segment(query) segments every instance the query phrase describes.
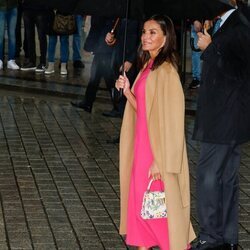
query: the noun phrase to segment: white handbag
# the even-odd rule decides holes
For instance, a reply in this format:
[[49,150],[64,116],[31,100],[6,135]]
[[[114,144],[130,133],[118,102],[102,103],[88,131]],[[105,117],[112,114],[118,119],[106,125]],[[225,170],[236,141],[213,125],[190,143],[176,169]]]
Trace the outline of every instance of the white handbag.
[[144,219],[152,219],[167,218],[167,211],[165,201],[165,192],[163,191],[150,191],[150,189],[151,185],[154,180],[152,178],[149,183],[146,191],[144,194],[141,212],[141,217]]

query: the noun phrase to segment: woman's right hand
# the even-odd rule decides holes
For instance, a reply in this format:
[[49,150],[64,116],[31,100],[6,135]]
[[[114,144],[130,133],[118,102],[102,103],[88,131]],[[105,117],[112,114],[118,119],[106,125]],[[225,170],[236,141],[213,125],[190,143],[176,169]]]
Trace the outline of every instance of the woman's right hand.
[[126,73],[123,77],[123,75],[120,75],[118,79],[117,78],[116,83],[115,85],[117,89],[118,90],[123,89],[123,94],[126,96],[130,91],[130,83],[127,77],[126,78]]

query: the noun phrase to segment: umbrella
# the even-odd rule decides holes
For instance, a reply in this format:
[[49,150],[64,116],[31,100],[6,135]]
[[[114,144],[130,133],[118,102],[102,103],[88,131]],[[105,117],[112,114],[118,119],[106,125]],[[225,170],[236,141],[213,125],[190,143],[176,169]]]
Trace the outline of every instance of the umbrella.
[[[182,21],[182,50],[182,74],[183,82],[185,82],[185,60],[186,36],[185,23],[187,19],[212,19],[218,15],[232,7],[229,2],[231,0],[153,0],[104,0],[74,0],[73,4],[71,0],[64,0],[63,3],[70,2],[75,14],[80,14],[95,15],[111,17],[125,17],[126,19],[131,18],[143,20],[155,14],[165,14],[171,17],[175,21]],[[124,50],[125,55],[126,41],[126,35],[125,33]],[[54,4],[61,2],[60,0],[53,0]]]
[[[111,17],[127,17],[133,19],[138,19],[143,20],[155,14],[165,14],[169,16],[174,20],[183,20],[183,18],[200,19],[202,18],[211,19],[220,13],[220,11],[230,8],[229,0],[153,0],[104,0],[76,0],[76,5],[71,2],[71,6],[74,6],[74,13],[79,14],[95,15]],[[59,4],[60,0],[55,0],[54,5],[58,1]],[[72,0],[63,0],[67,2]]]
[[78,0],[76,5],[75,6],[75,13],[78,14],[93,15],[97,15],[107,17],[125,17],[126,13],[126,6],[127,0]]

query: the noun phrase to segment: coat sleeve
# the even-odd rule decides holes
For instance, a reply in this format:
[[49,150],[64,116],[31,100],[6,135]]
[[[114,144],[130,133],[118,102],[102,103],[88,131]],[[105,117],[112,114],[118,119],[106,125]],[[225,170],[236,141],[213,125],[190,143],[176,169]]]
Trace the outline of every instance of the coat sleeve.
[[175,69],[172,67],[171,71],[164,77],[165,81],[164,80],[163,93],[163,101],[162,114],[163,118],[162,120],[164,128],[162,132],[164,141],[162,142],[164,151],[165,166],[165,171],[168,173],[174,173],[179,174],[182,170],[183,157],[184,153],[185,142],[184,121],[185,111],[184,100],[184,96],[181,83],[180,82],[179,76]]

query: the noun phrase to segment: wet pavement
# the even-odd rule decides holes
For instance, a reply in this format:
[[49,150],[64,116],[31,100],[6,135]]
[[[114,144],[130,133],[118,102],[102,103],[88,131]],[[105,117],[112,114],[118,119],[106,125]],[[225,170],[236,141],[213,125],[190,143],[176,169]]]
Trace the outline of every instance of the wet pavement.
[[[119,184],[118,161],[118,144],[108,144],[107,141],[118,136],[121,121],[117,118],[109,118],[102,116],[102,112],[111,109],[111,103],[107,92],[102,84],[92,114],[87,113],[70,105],[70,99],[82,98],[88,81],[90,63],[86,59],[84,70],[75,70],[69,65],[70,72],[68,77],[61,77],[58,72],[52,76],[39,75],[33,72],[19,72],[3,70],[0,74],[0,213],[0,250],[11,249],[35,249],[42,250],[63,249],[67,250],[86,249],[92,250],[111,249],[128,249],[125,245],[122,237],[118,234],[119,214]],[[250,142],[243,146],[240,174],[240,216],[239,221],[240,249],[250,249],[250,198]],[[187,143],[190,167],[192,202],[192,219],[196,232],[198,229],[195,207],[195,170],[199,152],[199,143],[191,140],[194,118],[197,91],[189,91],[184,85],[187,105],[186,126]]]

